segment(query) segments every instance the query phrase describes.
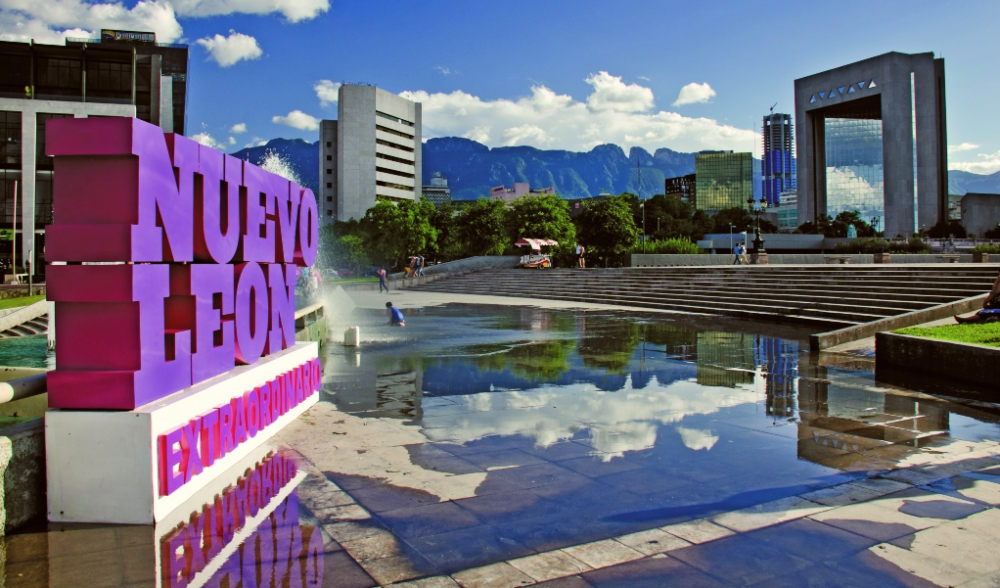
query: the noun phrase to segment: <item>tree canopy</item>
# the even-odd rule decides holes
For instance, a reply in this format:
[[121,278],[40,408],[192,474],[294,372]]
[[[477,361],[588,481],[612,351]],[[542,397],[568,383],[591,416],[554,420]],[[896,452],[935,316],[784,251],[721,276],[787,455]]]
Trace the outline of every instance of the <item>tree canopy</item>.
[[596,249],[602,256],[621,254],[631,247],[640,236],[640,232],[634,221],[632,209],[628,198],[624,195],[608,197],[600,200],[583,201],[582,210],[576,221],[577,228],[582,244],[587,247]]

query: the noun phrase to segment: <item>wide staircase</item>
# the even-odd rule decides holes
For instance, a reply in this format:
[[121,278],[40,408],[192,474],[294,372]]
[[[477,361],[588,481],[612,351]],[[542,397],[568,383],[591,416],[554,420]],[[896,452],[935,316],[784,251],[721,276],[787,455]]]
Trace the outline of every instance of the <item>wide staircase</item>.
[[424,291],[536,298],[619,305],[674,311],[807,323],[829,330],[860,324],[953,302],[988,292],[1000,268],[998,264],[937,264],[931,265],[804,266],[760,266],[596,269],[501,269],[481,271],[445,278],[415,288]]

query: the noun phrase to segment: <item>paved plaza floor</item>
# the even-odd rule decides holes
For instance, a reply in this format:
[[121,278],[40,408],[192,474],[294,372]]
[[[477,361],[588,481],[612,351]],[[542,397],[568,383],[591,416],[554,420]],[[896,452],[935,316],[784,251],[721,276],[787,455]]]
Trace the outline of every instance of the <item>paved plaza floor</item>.
[[[273,498],[227,534],[228,494],[175,529],[40,524],[5,539],[5,570],[7,586],[240,586],[421,587],[788,586],[1000,586],[1000,406],[956,388],[945,397],[875,381],[872,360],[859,353],[809,354],[808,329],[736,320],[505,298],[430,295],[407,292],[337,294],[330,301],[333,339],[347,325],[360,325],[362,346],[352,349],[331,341],[324,348],[324,386],[320,402],[270,442],[269,450],[296,465],[292,483],[258,491]],[[406,328],[386,326],[386,299],[405,310]]]

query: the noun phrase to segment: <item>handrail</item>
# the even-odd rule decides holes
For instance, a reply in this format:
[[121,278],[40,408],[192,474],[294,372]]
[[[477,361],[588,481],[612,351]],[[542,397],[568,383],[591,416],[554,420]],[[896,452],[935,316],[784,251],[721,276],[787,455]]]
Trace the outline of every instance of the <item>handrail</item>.
[[298,319],[303,317],[315,311],[324,306],[323,302],[317,303],[299,310],[295,311],[295,318]]
[[47,392],[47,383],[46,374],[44,373],[11,380],[0,383],[0,404],[6,403],[42,394]]

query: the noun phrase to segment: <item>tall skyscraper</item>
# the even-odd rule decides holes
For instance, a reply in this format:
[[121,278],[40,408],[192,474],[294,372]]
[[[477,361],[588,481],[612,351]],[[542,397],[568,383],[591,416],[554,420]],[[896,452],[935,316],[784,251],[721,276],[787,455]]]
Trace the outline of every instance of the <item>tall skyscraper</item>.
[[767,202],[769,207],[779,207],[782,203],[780,197],[782,192],[794,190],[796,185],[796,176],[794,154],[794,136],[791,116],[787,114],[777,114],[773,113],[764,116],[762,129],[763,141],[763,156],[761,160],[762,188],[762,196]]
[[338,121],[322,121],[320,132],[320,162],[321,216],[324,221],[361,219],[380,197],[396,200],[419,200],[422,188],[422,168],[421,105],[374,86],[346,84],[338,89]]
[[711,212],[717,212],[724,209],[737,207],[746,208],[748,199],[753,198],[753,162],[751,153],[734,153],[730,151],[702,151],[695,156],[696,178],[695,183],[696,209]]

